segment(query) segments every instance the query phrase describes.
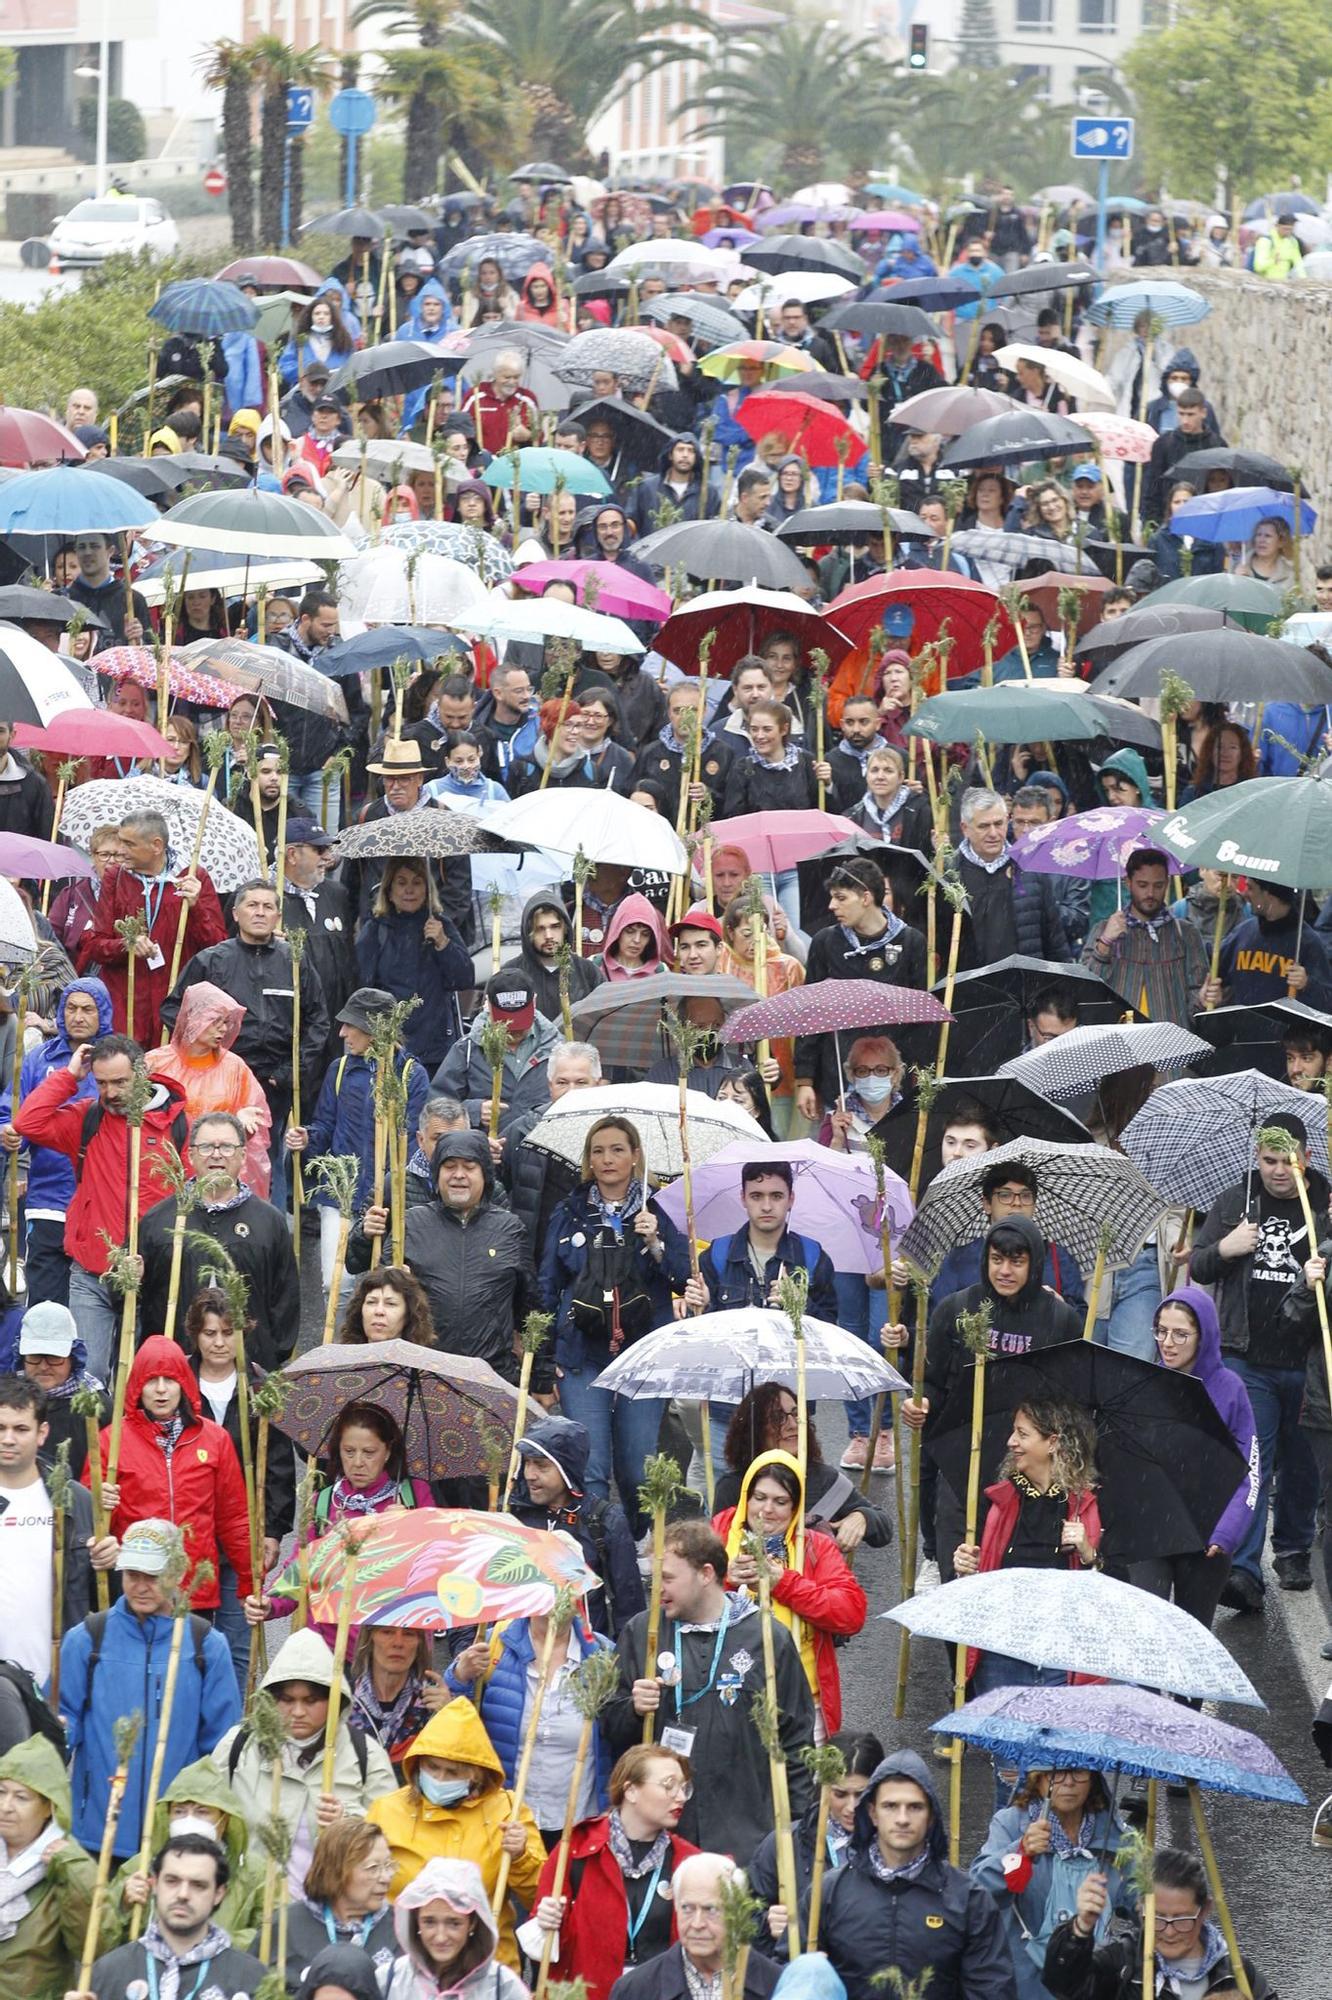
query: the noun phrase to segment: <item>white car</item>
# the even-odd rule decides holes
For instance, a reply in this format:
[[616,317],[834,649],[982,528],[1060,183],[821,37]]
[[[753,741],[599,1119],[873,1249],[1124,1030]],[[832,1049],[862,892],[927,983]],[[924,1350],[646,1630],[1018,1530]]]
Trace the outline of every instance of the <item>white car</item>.
[[179,250],[179,235],[174,221],[158,201],[143,197],[109,195],[80,201],[69,212],[57,218],[47,238],[50,257],[66,270],[94,267],[112,255],[170,257]]

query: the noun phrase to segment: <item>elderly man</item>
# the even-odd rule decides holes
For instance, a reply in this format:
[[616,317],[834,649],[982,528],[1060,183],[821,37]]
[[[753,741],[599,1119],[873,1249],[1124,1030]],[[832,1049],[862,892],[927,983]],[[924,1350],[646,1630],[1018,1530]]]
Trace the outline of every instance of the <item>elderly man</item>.
[[1047,876],[1017,869],[1011,859],[1008,843],[1008,805],[995,791],[974,786],[963,793],[960,811],[962,839],[957,852],[957,871],[967,895],[968,909],[963,921],[960,968],[970,971],[1016,954],[1052,961],[1068,961],[1073,956]]
[[[736,1875],[735,1861],[726,1854],[701,1852],[687,1856],[676,1868],[670,1885],[678,1940],[664,1952],[625,1972],[612,1986],[610,2000],[722,2000],[723,1984],[722,1951],[725,1927],[721,1897],[722,1887]],[[774,1961],[755,1949],[745,1953],[743,2000],[767,2000],[778,1982],[779,1970]]]
[[490,380],[476,385],[464,406],[476,424],[479,443],[485,451],[493,455],[516,445],[520,447],[531,443],[536,433],[539,411],[535,397],[521,386],[525,363],[523,354],[518,349],[502,349],[495,356]]
[[514,1210],[527,1228],[534,1256],[544,1241],[556,1209],[579,1183],[576,1169],[549,1152],[526,1145],[524,1140],[548,1109],[572,1090],[596,1088],[603,1082],[600,1054],[591,1044],[558,1040],[552,1047],[545,1063],[549,1102],[538,1104],[511,1123],[502,1143],[500,1176]]

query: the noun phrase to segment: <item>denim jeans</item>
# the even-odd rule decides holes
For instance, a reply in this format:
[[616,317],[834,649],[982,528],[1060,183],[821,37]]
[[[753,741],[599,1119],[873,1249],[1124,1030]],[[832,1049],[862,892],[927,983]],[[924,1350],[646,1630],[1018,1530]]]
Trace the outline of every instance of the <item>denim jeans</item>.
[[238,1591],[238,1579],[233,1567],[225,1558],[220,1558],[219,1573],[220,1605],[214,1616],[214,1627],[225,1639],[229,1648],[240,1694],[243,1700],[247,1683],[250,1649],[250,1628],[246,1622]]
[[1157,1354],[1154,1330],[1154,1316],[1162,1298],[1156,1245],[1154,1239],[1128,1266],[1114,1273],[1109,1294],[1111,1305],[1108,1320],[1097,1320],[1094,1335],[1095,1343],[1154,1362]]
[[1273,1556],[1312,1551],[1320,1480],[1306,1432],[1299,1425],[1305,1378],[1305,1368],[1272,1369],[1252,1366],[1243,1355],[1226,1354],[1225,1361],[1244,1382],[1252,1404],[1261,1457],[1261,1479],[1253,1522],[1234,1556],[1234,1568],[1246,1572],[1260,1582],[1274,1472],[1276,1476],[1276,1496],[1272,1516]]
[[665,1399],[618,1396],[592,1386],[600,1367],[586,1364],[579,1368],[563,1367],[558,1384],[561,1409],[564,1416],[584,1426],[589,1434],[590,1452],[584,1490],[594,1497],[609,1498],[612,1471],[619,1491],[620,1500],[635,1535],[641,1535],[646,1522],[639,1512],[638,1495],[646,1458],[656,1452]]
[[305,816],[323,824],[329,833],[337,833],[341,825],[342,776],[329,780],[326,818],[323,808],[324,772],[290,773],[288,783],[288,813],[290,817]]
[[103,1281],[95,1277],[76,1261],[71,1263],[70,1274],[69,1306],[87,1350],[89,1370],[107,1385],[111,1384],[121,1316],[120,1304]]
[[[835,1273],[835,1282],[838,1304],[838,1322],[842,1329],[855,1335],[878,1350],[879,1337],[886,1322],[886,1293],[882,1290],[871,1290],[864,1277],[854,1273]],[[849,1435],[869,1438],[872,1422],[873,1398],[863,1398],[844,1404]],[[885,1420],[890,1423],[892,1413],[885,1411]]]

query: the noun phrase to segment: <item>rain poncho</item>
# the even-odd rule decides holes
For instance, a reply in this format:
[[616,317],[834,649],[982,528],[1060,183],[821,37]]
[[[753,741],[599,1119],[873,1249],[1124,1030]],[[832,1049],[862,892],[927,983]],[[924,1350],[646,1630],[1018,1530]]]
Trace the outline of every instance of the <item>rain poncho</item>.
[[[225,1896],[213,1918],[239,1949],[250,1949],[260,1921],[265,1869],[262,1858],[246,1860],[249,1834],[241,1801],[209,1757],[203,1757],[183,1768],[166,1788],[154,1811],[150,1852],[156,1853],[168,1836],[172,1821],[182,1816],[185,1805],[205,1805],[227,1815],[218,1837],[228,1857],[230,1876]],[[138,1866],[137,1854],[125,1863],[110,1887],[108,1902],[111,1924],[119,1926],[119,1942],[128,1937],[132,1905],[123,1900],[125,1885]]]
[[[471,1861],[437,1858],[430,1861],[410,1885],[399,1894],[394,1907],[394,1926],[403,1954],[396,1960],[384,1995],[387,2000],[476,2000],[526,2000],[527,1989],[514,1971],[496,1961],[498,1930],[480,1870]],[[443,1980],[421,1946],[416,1931],[415,1914],[423,1905],[442,1900],[455,1912],[472,1911],[476,1920],[477,1940],[470,1939],[464,1957],[476,1957],[476,1964],[462,1976],[451,1966]]]
[[[247,1010],[219,987],[205,980],[185,989],[169,1044],[151,1051],[145,1061],[151,1074],[171,1077],[184,1091],[190,1126],[204,1113],[254,1111],[259,1122],[247,1142],[242,1180],[265,1200],[269,1194],[271,1113],[265,1093],[247,1063],[231,1051]],[[191,1044],[197,1042],[220,1015],[227,1023],[218,1049],[200,1053],[190,1053]]]
[[[55,1748],[44,1737],[35,1736],[9,1750],[0,1762],[0,1778],[18,1782],[50,1803],[53,1816],[26,1854],[9,1854],[0,1841],[0,2000],[57,2000],[76,1980],[96,1872],[94,1861],[68,1838],[59,1849],[44,1856],[39,1850],[57,1834],[68,1834],[71,1822],[71,1795],[68,1775]],[[105,1908],[98,1943],[103,1952],[115,1941]]]

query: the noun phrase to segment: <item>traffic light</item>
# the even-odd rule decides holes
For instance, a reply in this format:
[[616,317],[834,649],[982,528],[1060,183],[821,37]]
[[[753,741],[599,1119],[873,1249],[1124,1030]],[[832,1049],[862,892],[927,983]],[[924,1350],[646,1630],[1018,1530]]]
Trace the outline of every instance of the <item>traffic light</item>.
[[924,70],[928,67],[929,43],[929,32],[928,25],[924,23],[914,23],[910,25],[909,38],[909,67],[915,70]]

